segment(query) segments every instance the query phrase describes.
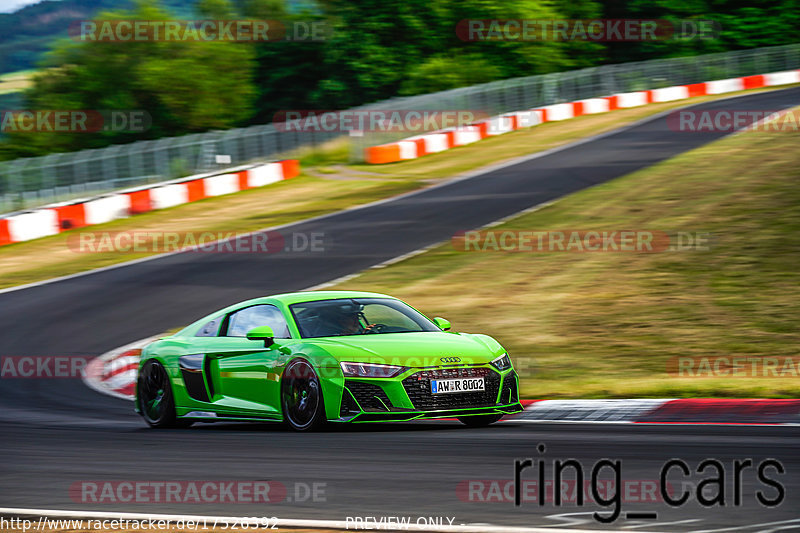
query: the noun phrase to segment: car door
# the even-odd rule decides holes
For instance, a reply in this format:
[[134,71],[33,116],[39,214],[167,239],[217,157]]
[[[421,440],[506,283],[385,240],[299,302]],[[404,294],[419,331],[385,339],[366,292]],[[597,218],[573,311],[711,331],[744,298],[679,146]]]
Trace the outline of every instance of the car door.
[[[286,356],[280,351],[281,340],[290,338],[288,327],[281,311],[275,305],[259,304],[234,311],[224,318],[220,326],[217,337],[210,341],[207,348],[208,368],[214,393],[212,401],[218,408],[243,414],[279,415],[280,411],[279,398],[280,370],[285,363]],[[272,327],[277,342],[269,347],[264,347],[263,343],[246,339],[246,333],[252,329],[261,326]]]

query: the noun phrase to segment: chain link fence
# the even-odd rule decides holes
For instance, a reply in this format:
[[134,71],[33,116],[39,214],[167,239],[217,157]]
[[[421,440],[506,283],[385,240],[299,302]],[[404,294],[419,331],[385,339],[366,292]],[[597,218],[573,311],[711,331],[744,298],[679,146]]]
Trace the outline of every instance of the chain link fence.
[[[101,194],[116,190],[284,156],[304,147],[313,147],[344,135],[341,131],[297,131],[268,124],[243,128],[110,146],[106,148],[0,162],[0,213],[35,207],[48,203]],[[510,79],[418,96],[393,98],[350,110],[412,110],[416,111],[477,110],[493,115],[594,97],[800,68],[800,44],[712,54],[610,65],[565,72]],[[364,147],[392,141],[409,136],[408,132],[381,132],[365,131],[363,135],[350,137],[352,161],[361,161]]]

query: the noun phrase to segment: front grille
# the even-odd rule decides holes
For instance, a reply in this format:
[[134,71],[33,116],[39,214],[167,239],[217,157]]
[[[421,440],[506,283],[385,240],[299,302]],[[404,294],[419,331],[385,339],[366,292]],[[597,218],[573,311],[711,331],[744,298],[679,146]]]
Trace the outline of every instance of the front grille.
[[519,396],[516,376],[515,372],[511,372],[504,377],[503,388],[500,397],[500,402],[504,404],[509,404],[519,402]]
[[[468,367],[464,368],[454,368],[420,371],[404,379],[402,383],[412,403],[417,410],[434,410],[482,407],[495,405],[500,384],[500,377],[498,373],[486,367]],[[485,391],[458,393],[450,393],[435,395],[431,394],[431,379],[471,378],[484,377]]]
[[353,395],[363,411],[381,411],[385,412],[393,407],[386,393],[381,387],[374,384],[351,380],[346,380],[345,385]]

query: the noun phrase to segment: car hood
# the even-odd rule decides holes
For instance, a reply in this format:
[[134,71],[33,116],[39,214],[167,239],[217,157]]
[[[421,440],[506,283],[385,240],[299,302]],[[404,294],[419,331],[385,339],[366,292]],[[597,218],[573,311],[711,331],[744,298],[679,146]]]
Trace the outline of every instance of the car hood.
[[[443,332],[415,332],[413,333],[396,333],[319,338],[306,341],[322,349],[339,361],[365,362],[397,365],[411,367],[422,367],[446,364],[486,364],[504,352],[503,348],[493,339],[485,335]],[[440,358],[447,358],[444,362]]]

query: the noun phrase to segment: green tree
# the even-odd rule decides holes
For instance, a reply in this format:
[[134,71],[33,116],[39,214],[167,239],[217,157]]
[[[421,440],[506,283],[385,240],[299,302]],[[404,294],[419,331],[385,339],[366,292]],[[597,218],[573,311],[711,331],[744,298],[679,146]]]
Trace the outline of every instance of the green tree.
[[[330,29],[328,39],[323,42],[297,42],[265,43],[258,46],[258,84],[261,91],[257,121],[268,120],[277,109],[340,109],[396,96],[445,89],[504,78],[557,71],[575,63],[569,54],[569,44],[553,42],[501,42],[491,41],[471,42],[461,40],[456,31],[458,23],[465,19],[551,19],[560,17],[557,7],[539,0],[508,0],[498,5],[479,0],[322,0],[318,9],[303,13],[284,15],[289,20],[324,20]],[[262,7],[261,14],[281,11],[279,0],[249,0]],[[590,0],[581,0],[596,11],[598,6]]]
[[[228,42],[188,41],[61,42],[49,56],[48,62],[53,68],[41,71],[34,79],[34,85],[26,95],[26,108],[42,110],[66,109],[79,110],[143,110],[148,112],[152,120],[152,127],[144,133],[103,131],[92,133],[21,132],[11,134],[4,155],[30,156],[56,151],[68,151],[134,141],[231,127],[245,123],[252,115],[256,91],[252,80],[255,67],[255,56],[251,46]],[[134,11],[108,12],[98,16],[96,20],[169,20],[170,16],[151,1],[139,2]]]
[[457,24],[464,19],[555,19],[559,15],[550,5],[537,0],[508,0],[500,4],[492,4],[479,0],[330,0],[323,5],[332,18],[333,34],[325,52],[324,69],[329,74],[311,96],[313,101],[323,105],[347,106],[394,96],[403,87],[406,92],[416,92],[407,78],[411,75],[426,86],[431,86],[431,76],[427,74],[450,65],[454,68],[488,68],[483,72],[452,74],[440,85],[448,88],[460,75],[463,80],[529,75],[558,70],[565,59],[561,52],[561,44],[552,42],[462,41],[456,33]]
[[463,55],[452,57],[434,56],[411,68],[402,84],[399,91],[401,95],[412,95],[429,93],[493,81],[503,77],[503,73],[501,68],[480,57]]
[[603,0],[603,15],[608,18],[657,19],[675,22],[686,21],[698,23],[703,20],[714,21],[718,26],[719,34],[708,38],[673,38],[655,42],[617,42],[607,43],[607,62],[616,63],[668,57],[686,56],[749,48],[779,45],[800,42],[800,0],[753,0],[746,2],[739,0],[648,0]]
[[196,8],[200,15],[208,19],[217,20],[223,20],[233,18],[235,15],[235,9],[233,4],[227,0],[197,0]]
[[[327,41],[311,39],[312,23],[317,30],[318,37],[326,35],[329,25],[321,10],[305,10],[291,13],[284,0],[240,0],[241,15],[247,18],[265,20],[282,25],[286,30],[286,35],[270,34],[270,41],[254,43],[258,65],[255,78],[259,91],[256,113],[252,119],[253,123],[270,123],[276,111],[282,110],[314,108],[310,95],[328,74],[323,64]],[[306,38],[295,40],[295,27],[298,35]],[[273,41],[273,36],[280,37]]]

